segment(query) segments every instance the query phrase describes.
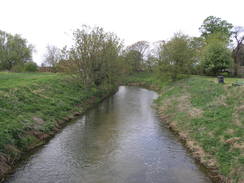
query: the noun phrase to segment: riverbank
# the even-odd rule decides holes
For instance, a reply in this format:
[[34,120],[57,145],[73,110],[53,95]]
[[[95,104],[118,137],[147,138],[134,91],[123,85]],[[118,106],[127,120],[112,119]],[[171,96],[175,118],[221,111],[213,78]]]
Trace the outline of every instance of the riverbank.
[[71,120],[82,114],[88,109],[114,93],[117,89],[116,87],[110,88],[97,89],[93,88],[88,90],[83,88],[78,83],[72,82],[64,75],[45,73],[24,73],[20,74],[14,73],[0,73],[0,154],[0,183],[4,175],[12,170],[17,161],[20,159],[24,152],[29,151],[43,144],[54,135]]
[[232,87],[228,85],[220,85],[214,82],[209,78],[194,76],[174,82],[162,82],[155,76],[151,74],[139,73],[139,74],[131,76],[127,78],[125,84],[141,86],[156,90],[160,95],[156,102],[159,115],[162,121],[168,124],[169,128],[176,132],[185,145],[191,152],[194,158],[197,160],[208,169],[213,180],[217,182],[231,182],[239,183],[244,182],[244,128],[244,87]]

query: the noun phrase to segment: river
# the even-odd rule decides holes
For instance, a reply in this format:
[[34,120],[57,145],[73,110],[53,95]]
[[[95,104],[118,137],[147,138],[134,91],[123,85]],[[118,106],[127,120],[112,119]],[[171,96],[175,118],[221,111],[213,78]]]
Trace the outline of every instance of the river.
[[159,119],[154,108],[152,107],[153,101],[158,96],[155,92],[145,89],[134,87],[121,86],[115,95],[104,101],[94,108],[90,110],[77,120],[66,127],[49,142],[27,158],[18,166],[15,172],[6,181],[6,183],[209,183],[211,182],[199,165],[197,165],[183,146],[171,131],[169,131]]

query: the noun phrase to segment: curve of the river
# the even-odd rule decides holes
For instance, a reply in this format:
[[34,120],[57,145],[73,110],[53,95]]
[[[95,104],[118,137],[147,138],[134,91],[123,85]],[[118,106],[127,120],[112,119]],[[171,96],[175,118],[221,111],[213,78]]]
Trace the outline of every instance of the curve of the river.
[[159,119],[155,111],[152,106],[154,99],[158,96],[155,92],[141,88],[121,86],[116,94],[89,111],[74,123],[69,125],[60,133],[55,136],[51,141],[29,157],[17,168],[15,173],[9,177],[6,183],[207,183],[211,182],[201,169],[190,156],[182,145],[177,139],[173,133],[169,131]]

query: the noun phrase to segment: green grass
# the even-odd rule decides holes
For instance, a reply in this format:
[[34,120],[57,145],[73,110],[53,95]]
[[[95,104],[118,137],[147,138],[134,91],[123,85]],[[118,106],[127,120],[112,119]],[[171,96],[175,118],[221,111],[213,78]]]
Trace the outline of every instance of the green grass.
[[98,102],[103,97],[111,92],[111,88],[99,89],[89,89],[82,88],[82,86],[70,80],[64,75],[49,73],[0,73],[0,154],[4,154],[15,158],[21,152],[26,150],[31,146],[40,142],[40,139],[33,133],[36,132],[43,135],[52,133],[57,126],[57,122],[65,119],[75,111],[82,112],[94,103]]
[[[237,78],[225,77],[224,80],[225,84],[228,85],[232,85],[232,83],[239,82],[244,82],[244,78]],[[216,82],[217,84],[217,77],[213,77],[201,76],[201,77],[206,79],[210,81]],[[198,75],[197,77],[199,77]]]
[[158,86],[156,87],[160,88],[166,85],[169,82],[164,81],[163,83],[160,79],[160,78],[153,74],[151,73],[141,72],[139,73],[132,74],[128,76],[126,76],[126,77],[121,80],[123,80],[123,84],[137,84],[137,83],[141,85],[150,86]]
[[144,74],[144,78],[139,74],[127,79],[130,83],[139,82],[151,84],[157,85],[163,88],[159,91],[160,96],[157,101],[159,112],[163,118],[167,117],[169,123],[175,123],[179,132],[182,133],[187,134],[188,138],[193,141],[205,151],[207,155],[203,161],[207,161],[214,160],[216,166],[221,174],[229,178],[234,182],[240,182],[244,181],[244,99],[244,87],[231,87],[230,84],[239,79],[233,78],[225,78],[226,84],[217,84],[215,78],[211,77],[194,76],[174,82],[161,82],[156,75]]
[[39,82],[48,82],[49,80],[53,80],[58,78],[61,77],[57,74],[51,73],[16,73],[0,72],[0,89],[4,89],[20,87],[31,85],[31,84]]

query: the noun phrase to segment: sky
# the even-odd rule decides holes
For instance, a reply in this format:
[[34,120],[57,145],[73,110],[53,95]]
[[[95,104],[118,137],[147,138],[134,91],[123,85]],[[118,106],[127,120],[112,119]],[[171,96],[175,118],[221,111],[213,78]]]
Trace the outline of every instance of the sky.
[[106,31],[115,33],[123,40],[125,45],[129,45],[137,41],[144,40],[151,42],[170,39],[175,33],[180,31],[190,36],[199,36],[200,33],[198,29],[201,25],[204,19],[211,15],[219,17],[231,23],[236,26],[244,26],[244,0],[0,0],[0,30],[15,34],[19,34],[35,47],[35,52],[32,59],[40,65],[43,61],[47,45],[54,45],[60,48],[66,45],[72,45],[72,32],[83,25],[98,26],[103,27]]

